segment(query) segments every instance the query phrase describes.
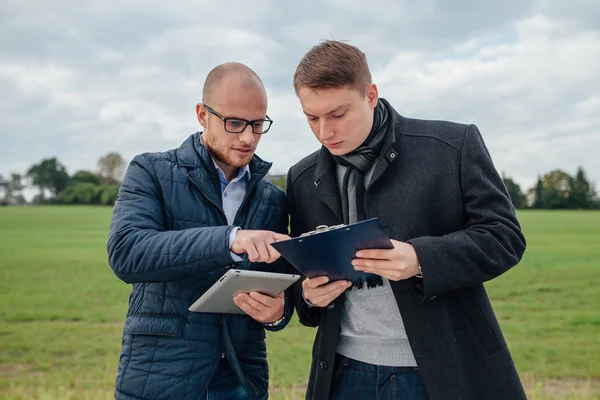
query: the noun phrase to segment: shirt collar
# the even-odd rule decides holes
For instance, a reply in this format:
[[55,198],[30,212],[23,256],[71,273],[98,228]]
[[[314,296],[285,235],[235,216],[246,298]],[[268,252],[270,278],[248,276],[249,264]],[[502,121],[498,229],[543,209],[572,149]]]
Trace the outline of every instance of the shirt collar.
[[[238,168],[238,172],[237,176],[230,182],[235,182],[239,181],[243,179],[247,179],[249,181],[251,178],[251,173],[248,165]],[[218,165],[212,156],[211,157],[211,158],[220,178],[221,182],[226,184],[228,183],[225,175],[223,171]]]

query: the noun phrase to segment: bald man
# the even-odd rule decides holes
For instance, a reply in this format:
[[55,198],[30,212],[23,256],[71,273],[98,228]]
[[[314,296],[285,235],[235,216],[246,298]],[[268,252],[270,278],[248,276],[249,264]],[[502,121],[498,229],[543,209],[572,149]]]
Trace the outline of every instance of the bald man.
[[196,114],[203,131],[193,134],[177,149],[161,153],[147,153],[136,156],[131,163],[124,179],[114,208],[107,247],[110,265],[117,276],[132,287],[123,335],[115,394],[117,400],[164,399],[262,399],[268,397],[268,369],[266,357],[265,330],[278,331],[287,324],[294,312],[287,292],[274,299],[257,293],[238,294],[233,300],[246,314],[218,314],[189,312],[187,308],[230,268],[287,272],[279,254],[270,244],[286,237],[288,221],[284,192],[264,178],[272,165],[255,155],[258,142],[268,132],[272,122],[267,115],[267,97],[261,80],[249,67],[236,63],[219,65],[209,73],[204,86],[202,103],[196,105]]

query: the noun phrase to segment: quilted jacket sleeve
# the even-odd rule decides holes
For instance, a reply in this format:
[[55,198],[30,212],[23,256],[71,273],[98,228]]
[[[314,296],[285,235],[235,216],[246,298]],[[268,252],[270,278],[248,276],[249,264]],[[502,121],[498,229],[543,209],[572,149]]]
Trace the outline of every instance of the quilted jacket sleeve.
[[233,263],[229,250],[228,236],[233,227],[229,226],[204,227],[175,231],[165,231],[159,186],[152,165],[143,154],[134,158],[130,165],[120,188],[119,195],[114,208],[107,247],[109,263],[117,276],[126,283],[145,282],[162,282],[178,280],[210,270],[227,266]]

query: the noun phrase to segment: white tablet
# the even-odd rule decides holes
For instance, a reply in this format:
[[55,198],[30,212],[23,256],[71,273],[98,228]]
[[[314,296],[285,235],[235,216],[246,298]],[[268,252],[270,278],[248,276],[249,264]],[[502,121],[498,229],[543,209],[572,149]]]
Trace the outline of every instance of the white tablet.
[[285,290],[300,278],[300,275],[246,270],[238,270],[230,269],[223,276],[189,307],[189,310],[194,312],[217,313],[244,314],[244,311],[239,308],[233,301],[234,295],[240,293],[259,292],[263,294],[275,297]]

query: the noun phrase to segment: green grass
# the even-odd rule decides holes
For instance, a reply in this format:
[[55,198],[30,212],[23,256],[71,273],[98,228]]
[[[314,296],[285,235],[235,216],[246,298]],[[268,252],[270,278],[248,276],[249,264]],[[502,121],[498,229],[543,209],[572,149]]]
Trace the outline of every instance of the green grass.
[[[111,399],[121,341],[121,332],[130,287],[118,280],[107,265],[106,244],[111,209],[102,207],[29,207],[25,208],[0,208],[0,399],[14,400],[25,399]],[[487,285],[488,289],[508,343],[531,399],[600,399],[600,232],[600,212],[527,212],[518,213],[528,240],[527,252],[520,265]],[[272,398],[301,398],[306,381],[314,330],[302,327],[295,319],[283,332],[268,335],[268,353],[271,369]]]

